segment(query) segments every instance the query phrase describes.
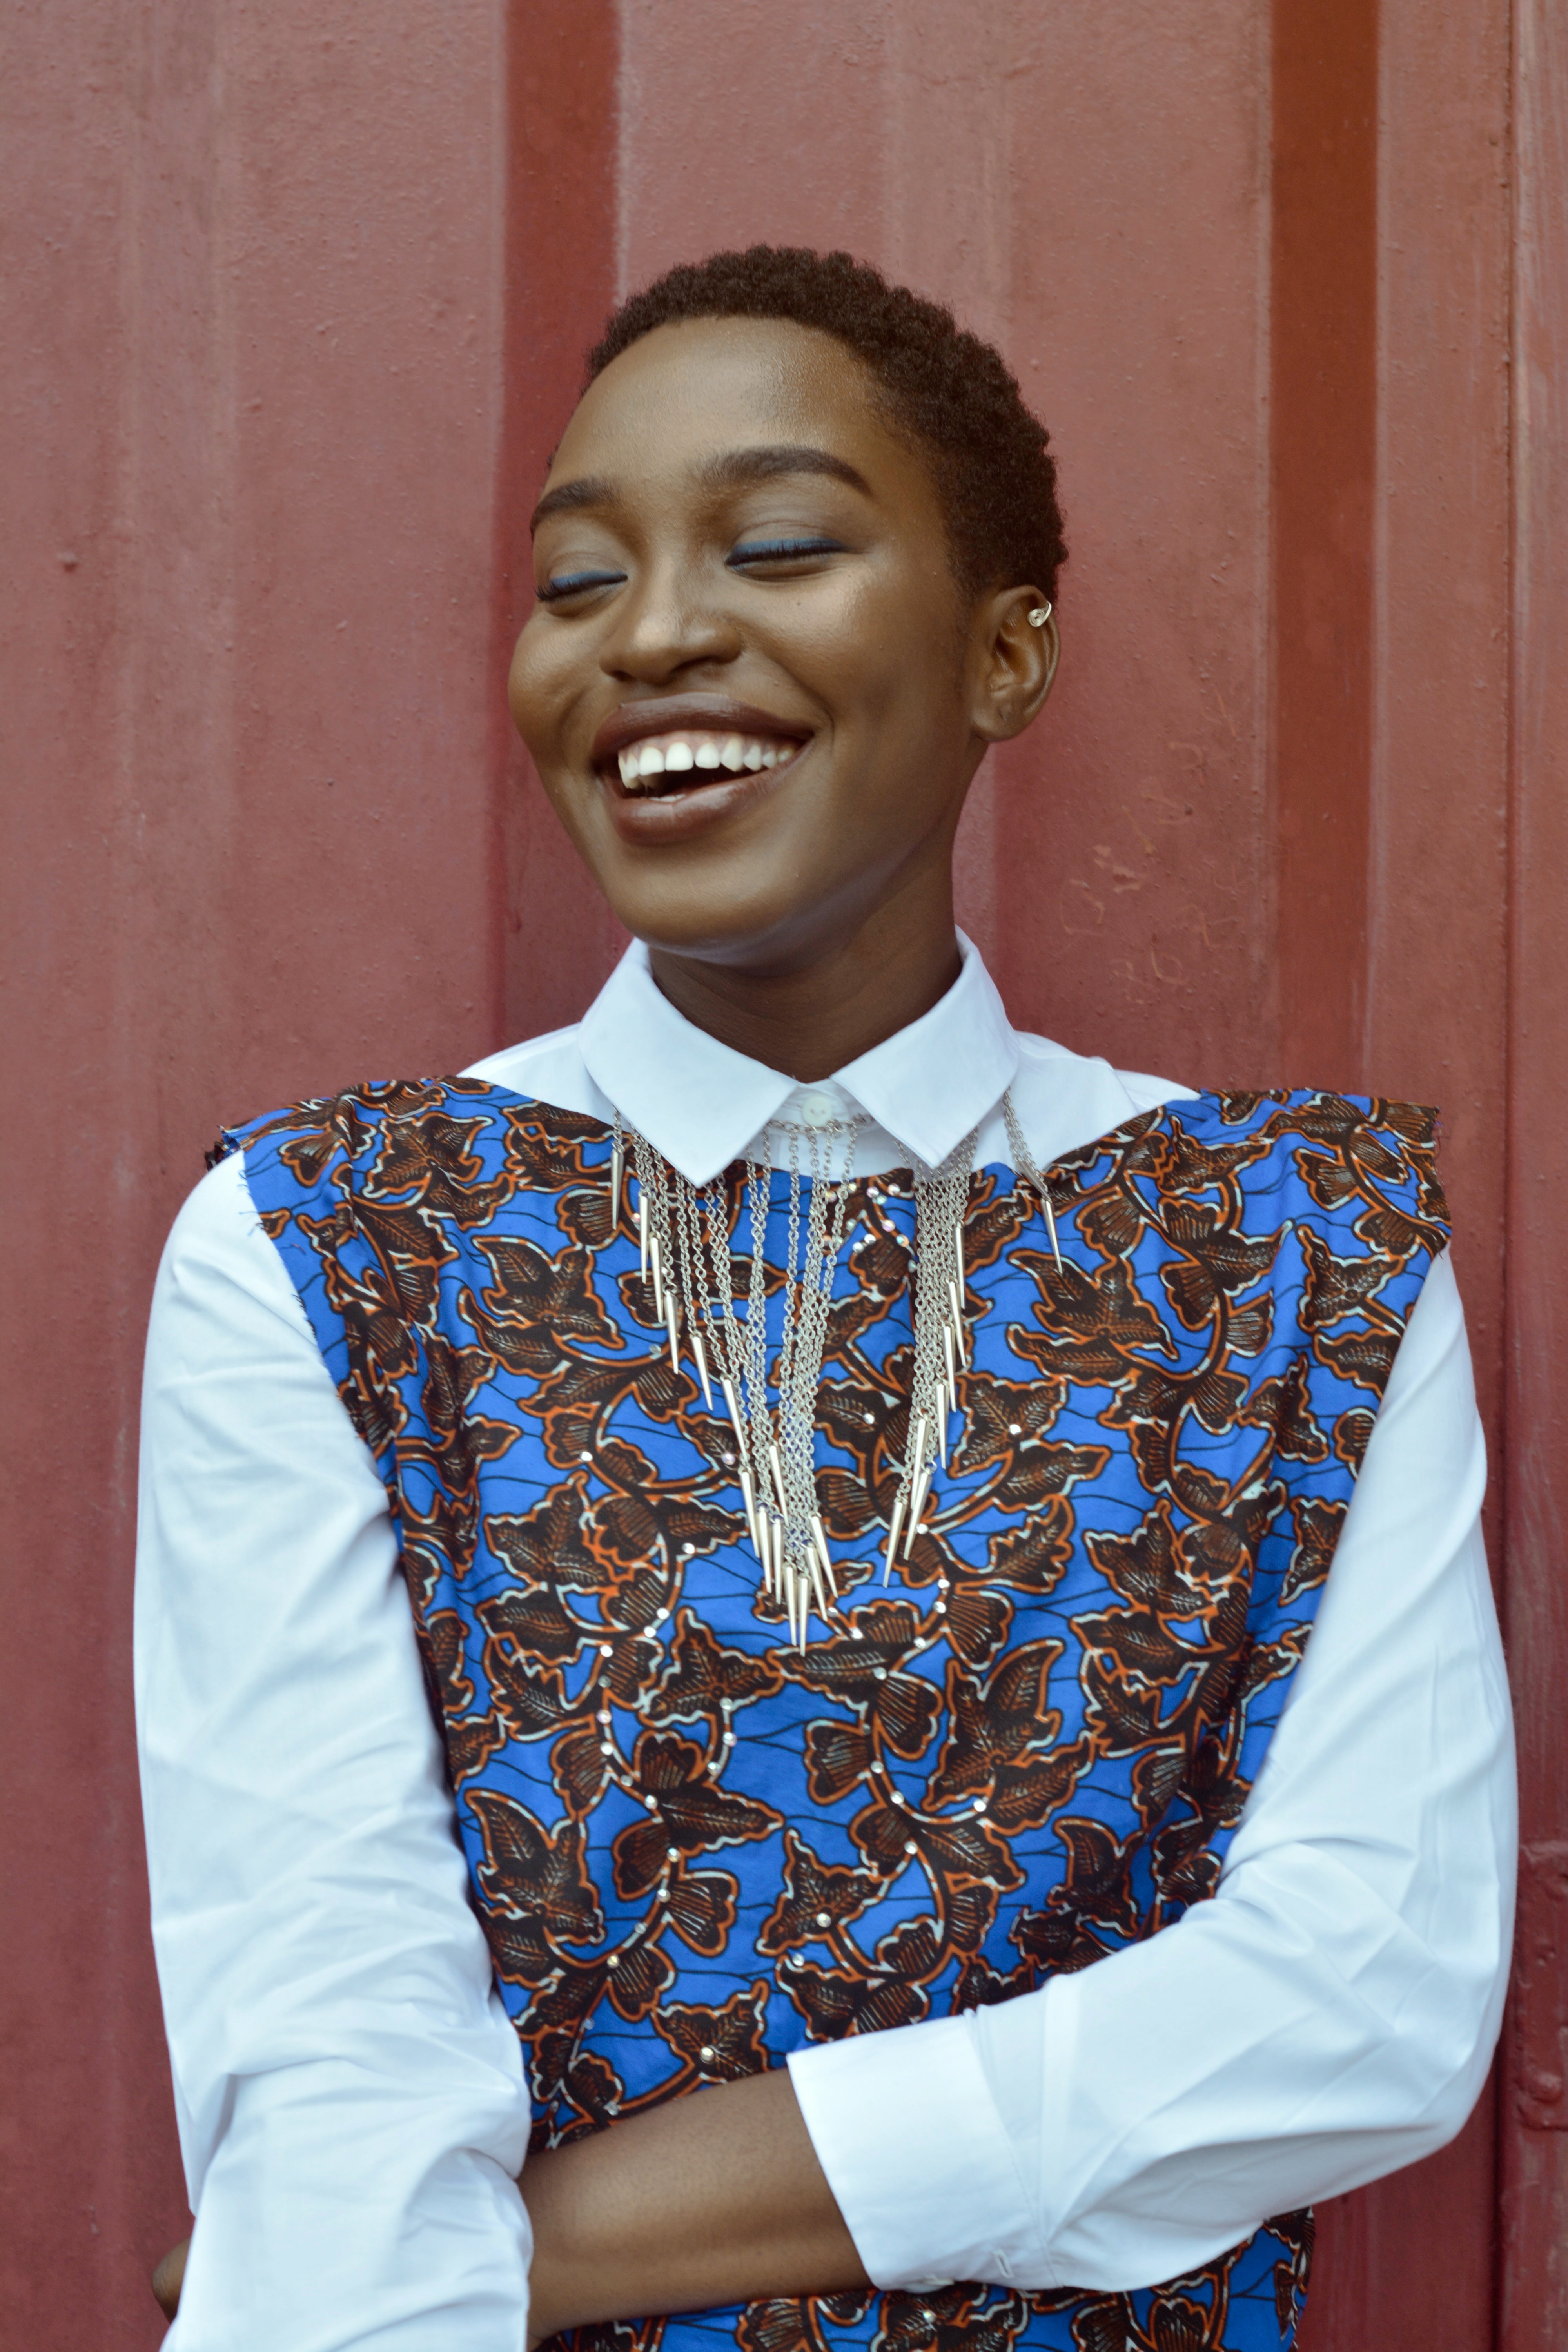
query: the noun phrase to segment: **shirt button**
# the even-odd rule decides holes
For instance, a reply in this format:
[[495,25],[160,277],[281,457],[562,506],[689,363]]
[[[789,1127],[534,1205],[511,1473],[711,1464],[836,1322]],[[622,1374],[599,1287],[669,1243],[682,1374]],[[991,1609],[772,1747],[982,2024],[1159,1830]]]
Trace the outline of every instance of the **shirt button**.
[[799,1096],[797,1103],[799,1116],[805,1124],[811,1127],[820,1127],[828,1124],[838,1115],[838,1107],[833,1096],[824,1092],[813,1091]]

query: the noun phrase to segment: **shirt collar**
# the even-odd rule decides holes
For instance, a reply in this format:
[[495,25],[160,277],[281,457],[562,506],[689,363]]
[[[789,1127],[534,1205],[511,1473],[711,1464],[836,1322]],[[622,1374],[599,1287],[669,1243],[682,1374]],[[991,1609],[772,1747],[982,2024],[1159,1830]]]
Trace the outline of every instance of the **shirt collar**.
[[[816,1090],[734,1050],[688,1022],[657,989],[643,943],[633,942],[589,1010],[579,1031],[579,1046],[590,1077],[627,1121],[694,1184],[705,1184],[745,1151],[769,1122],[795,1116]],[[926,1014],[835,1073],[829,1085],[919,1160],[934,1168],[996,1105],[1018,1069],[1019,1046],[994,984],[973,943],[957,934],[962,971],[946,994]]]

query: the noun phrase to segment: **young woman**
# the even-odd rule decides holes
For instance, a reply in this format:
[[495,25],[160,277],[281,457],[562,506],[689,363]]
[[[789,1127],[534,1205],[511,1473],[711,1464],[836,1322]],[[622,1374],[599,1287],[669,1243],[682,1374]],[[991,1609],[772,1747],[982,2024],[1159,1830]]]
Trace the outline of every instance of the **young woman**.
[[1308,2279],[1311,2203],[1435,2149],[1458,2129],[1483,2083],[1502,2001],[1513,1860],[1508,1709],[1478,1523],[1483,1462],[1426,1112],[1313,1093],[1202,1096],[1016,1033],[952,912],[951,849],[983,752],[1037,718],[1056,674],[1060,527],[1046,438],[996,353],[847,257],[760,249],[671,273],[613,319],[533,517],[538,593],[510,676],[514,715],[558,814],[636,943],[581,1024],[447,1078],[367,1086],[238,1129],[178,1220],[161,1275],[148,1359],[139,1682],[156,1938],[195,2224],[177,2352],[510,2352],[563,2328],[598,2343],[1173,2352],[1291,2342]]

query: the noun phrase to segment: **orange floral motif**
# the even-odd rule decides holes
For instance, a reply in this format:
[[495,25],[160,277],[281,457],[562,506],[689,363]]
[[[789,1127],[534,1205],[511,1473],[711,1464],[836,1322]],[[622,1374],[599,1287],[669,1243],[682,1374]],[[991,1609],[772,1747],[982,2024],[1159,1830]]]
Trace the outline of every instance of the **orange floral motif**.
[[[370,1087],[240,1130],[256,1207],[289,1269],[344,1402],[384,1475],[495,1979],[526,2047],[540,2141],[563,2140],[668,2098],[781,2063],[794,2048],[1013,1998],[1158,1932],[1211,1895],[1310,1632],[1401,1335],[1445,1229],[1426,1111],[1318,1094],[1202,1097],[1142,1116],[1047,1171],[1060,1265],[1037,1201],[1002,1168],[975,1174],[964,1231],[970,1364],[926,1515],[889,1577],[881,1552],[909,1434],[912,1200],[907,1177],[854,1183],[830,1311],[818,1426],[818,1494],[840,1600],[800,1650],[756,1583],[728,1423],[670,1352],[637,1260],[633,1179],[611,1200],[605,1127],[474,1080]],[[695,2352],[699,2337],[761,2352],[1256,2352],[1292,2342],[1310,2267],[1310,2216],[1283,2216],[1194,2275],[1131,2294],[1035,2294],[963,2283],[930,2293],[774,2300],[696,2318],[579,2331],[578,2352]],[[791,1180],[778,1176],[755,1309],[778,1318]],[[753,1311],[740,1171],[712,1194],[731,1225],[738,1312]]]

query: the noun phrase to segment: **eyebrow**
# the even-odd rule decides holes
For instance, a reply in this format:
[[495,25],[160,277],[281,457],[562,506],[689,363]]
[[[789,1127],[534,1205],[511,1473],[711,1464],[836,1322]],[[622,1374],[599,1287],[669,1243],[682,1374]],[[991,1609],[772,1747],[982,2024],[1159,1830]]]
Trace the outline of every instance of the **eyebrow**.
[[[703,461],[697,474],[704,487],[729,488],[794,475],[813,474],[841,480],[866,496],[871,496],[868,483],[852,465],[829,451],[808,445],[769,445],[730,451]],[[619,486],[609,477],[586,477],[560,485],[542,497],[531,519],[531,530],[552,515],[613,503]]]

